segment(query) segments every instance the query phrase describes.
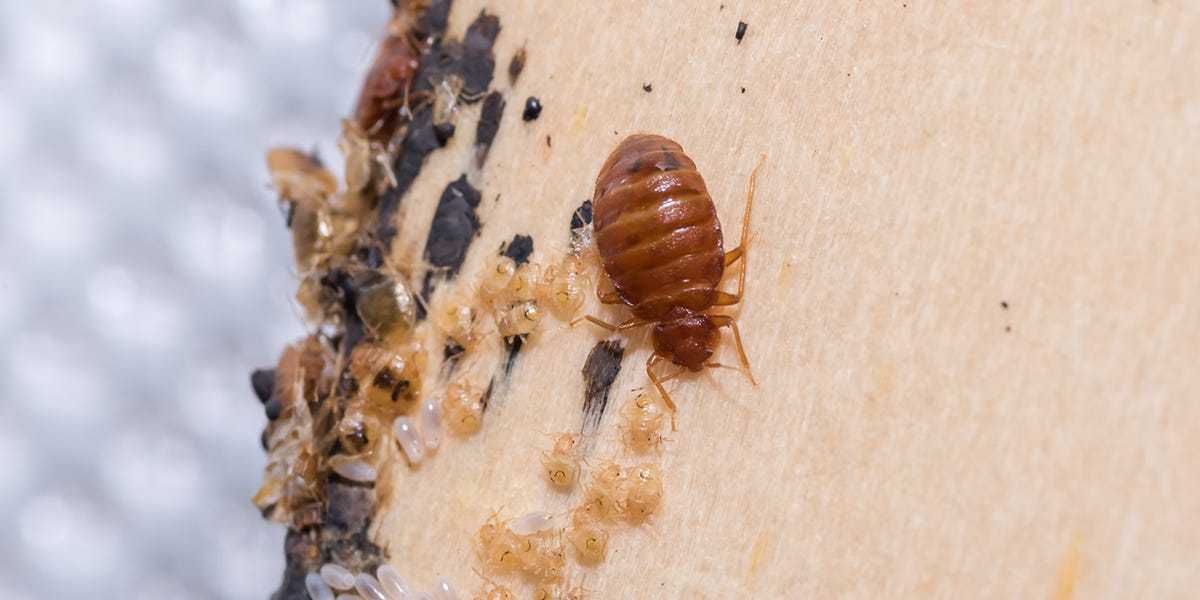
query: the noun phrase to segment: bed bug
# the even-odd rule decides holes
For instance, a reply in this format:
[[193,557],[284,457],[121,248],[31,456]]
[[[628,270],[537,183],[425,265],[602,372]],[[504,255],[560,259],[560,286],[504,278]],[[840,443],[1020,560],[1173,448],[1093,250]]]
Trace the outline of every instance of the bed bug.
[[[707,367],[725,366],[709,361],[719,341],[719,328],[730,327],[748,377],[756,386],[734,317],[708,313],[713,307],[734,305],[741,301],[745,280],[744,262],[739,276],[736,294],[717,289],[726,268],[746,256],[748,228],[757,173],[765,161],[764,154],[750,178],[739,246],[726,253],[716,209],[696,166],[678,143],[659,135],[637,134],[625,138],[611,153],[597,177],[593,199],[593,220],[596,244],[607,277],[615,289],[610,292],[596,291],[602,304],[627,304],[633,317],[615,326],[588,315],[586,319],[617,333],[652,324],[653,351],[646,363],[647,374],[672,411],[672,428],[675,406],[661,383],[685,371],[697,372]],[[665,358],[681,368],[679,372],[664,378],[656,375],[654,367]]]
[[381,42],[374,61],[365,78],[355,111],[355,121],[373,142],[387,143],[407,115],[402,109],[407,106],[409,93],[419,67],[423,44],[415,40],[411,32],[412,17],[402,10],[395,13],[387,28],[386,35]]

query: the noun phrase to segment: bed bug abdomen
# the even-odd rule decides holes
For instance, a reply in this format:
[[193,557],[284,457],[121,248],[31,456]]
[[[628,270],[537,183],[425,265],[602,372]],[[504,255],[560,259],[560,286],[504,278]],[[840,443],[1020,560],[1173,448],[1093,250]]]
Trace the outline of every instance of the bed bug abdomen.
[[714,305],[725,265],[722,236],[714,205],[696,165],[676,142],[660,136],[639,134],[628,137],[613,151],[597,178],[593,204],[596,243],[606,271],[621,300],[631,306],[634,315],[648,321],[659,320],[677,306],[700,312]]

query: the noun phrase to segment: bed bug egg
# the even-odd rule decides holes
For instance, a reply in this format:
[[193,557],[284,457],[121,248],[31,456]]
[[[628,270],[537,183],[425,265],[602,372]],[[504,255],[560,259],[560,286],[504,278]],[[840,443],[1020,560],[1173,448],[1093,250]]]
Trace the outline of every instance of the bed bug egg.
[[508,523],[508,529],[518,536],[528,536],[545,531],[553,527],[554,521],[554,517],[550,513],[543,511],[535,511],[514,519]]
[[363,460],[339,455],[330,459],[329,463],[331,470],[340,476],[351,481],[363,483],[367,483],[375,481],[377,477],[377,471],[375,467]]
[[319,573],[322,580],[332,588],[338,590],[346,590],[350,589],[354,586],[355,580],[354,574],[347,569],[334,563],[327,563],[320,568]]
[[655,465],[648,463],[643,463],[634,467],[624,486],[624,505],[626,519],[634,523],[643,521],[655,511],[661,502],[663,495],[663,490],[660,471]]
[[362,598],[368,600],[389,600],[378,580],[370,574],[365,573],[358,573],[355,577],[355,589]]
[[478,432],[482,424],[483,410],[483,405],[480,395],[466,380],[459,382],[452,383],[447,387],[442,402],[442,408],[446,423],[450,429],[461,435],[468,435]]
[[569,525],[566,530],[566,536],[575,549],[580,560],[585,563],[596,563],[601,562],[605,559],[609,535],[608,530],[600,523],[600,519],[596,513],[597,509],[594,505],[585,504],[572,511]]
[[437,600],[458,600],[458,594],[455,588],[449,579],[443,575],[438,575],[435,579],[435,587],[434,594]]
[[405,454],[411,464],[416,465],[422,461],[425,455],[425,447],[420,434],[410,419],[404,416],[400,416],[395,419],[393,427],[393,431],[397,440]]
[[590,316],[584,318],[615,333],[652,325],[653,350],[646,362],[646,374],[674,414],[675,406],[662,384],[668,378],[655,373],[655,366],[664,359],[691,373],[723,365],[710,361],[720,338],[719,328],[730,327],[746,375],[754,382],[735,320],[729,316],[709,313],[715,307],[735,305],[743,299],[746,269],[740,269],[736,294],[718,290],[726,268],[745,256],[755,181],[765,155],[751,175],[739,246],[727,252],[723,248],[722,232],[713,201],[696,166],[678,143],[658,135],[637,134],[627,137],[613,150],[598,174],[593,197],[593,220],[596,246],[613,292],[597,293],[602,304],[627,304],[633,317],[615,326]]
[[379,566],[376,572],[376,576],[386,594],[393,600],[404,600],[409,595],[410,591],[408,586],[399,575],[394,568],[386,564]]
[[441,404],[435,398],[427,398],[422,402],[420,412],[421,427],[425,442],[426,447],[431,450],[435,449],[439,446],[441,438]]
[[626,402],[619,411],[622,418],[623,440],[628,447],[638,451],[645,451],[652,448],[658,448],[664,439],[659,432],[662,427],[665,416],[657,397],[647,394],[640,394]]
[[319,574],[311,572],[306,575],[304,580],[305,588],[310,599],[315,600],[334,600],[334,594],[332,590]]
[[542,464],[547,474],[548,479],[553,486],[561,490],[569,490],[577,480],[580,468],[578,456],[576,452],[576,439],[571,433],[564,433],[555,437],[554,447],[549,451],[543,452],[542,459]]

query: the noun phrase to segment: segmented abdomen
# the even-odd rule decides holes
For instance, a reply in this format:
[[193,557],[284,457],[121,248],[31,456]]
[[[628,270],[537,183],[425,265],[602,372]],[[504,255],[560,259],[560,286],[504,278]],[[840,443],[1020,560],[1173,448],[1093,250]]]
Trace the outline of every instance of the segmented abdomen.
[[702,311],[712,306],[724,269],[724,256],[720,226],[712,200],[694,163],[676,142],[659,136],[638,134],[628,137],[612,152],[598,176],[593,201],[593,220],[597,244],[605,270],[623,301],[631,306],[635,315],[646,320],[659,320],[674,307],[684,307],[694,311]]

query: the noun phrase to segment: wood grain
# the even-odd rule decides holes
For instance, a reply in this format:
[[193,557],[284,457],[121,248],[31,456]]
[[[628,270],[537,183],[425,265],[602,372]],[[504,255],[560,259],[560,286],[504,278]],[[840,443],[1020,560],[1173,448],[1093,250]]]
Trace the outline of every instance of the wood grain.
[[[483,7],[501,16],[497,65],[526,45],[527,67],[514,87],[496,77],[509,102],[480,181],[484,227],[463,269],[465,287],[486,256],[516,232],[535,237],[534,261],[555,262],[566,247],[566,226],[612,147],[630,132],[654,132],[679,141],[704,175],[726,229],[737,231],[749,172],[764,152],[745,300],[736,313],[760,386],[729,370],[672,381],[680,428],[661,453],[667,497],[649,526],[616,534],[607,563],[587,570],[585,584],[601,598],[836,597],[1191,597],[1200,581],[1200,243],[1200,5],[1181,1],[813,2],[557,2],[464,0],[455,4],[450,31],[457,36]],[[450,441],[415,471],[396,460],[374,535],[405,575],[427,590],[437,572],[451,575],[461,590],[476,591],[474,531],[495,508],[513,516],[535,509],[563,511],[573,502],[542,481],[538,458],[552,443],[543,433],[580,429],[583,361],[604,332],[547,321],[522,352],[507,386],[498,389],[480,435]],[[433,154],[402,207],[396,258],[418,259],[440,189],[468,166],[476,119],[464,112],[449,150]],[[615,408],[645,383],[646,336],[634,335],[589,456],[631,464],[643,459],[620,451]],[[546,107],[537,121],[522,122],[518,114],[526,96],[537,96]],[[591,293],[586,311],[615,321],[626,313],[598,305]],[[739,19],[750,25],[740,46],[733,37]]]

